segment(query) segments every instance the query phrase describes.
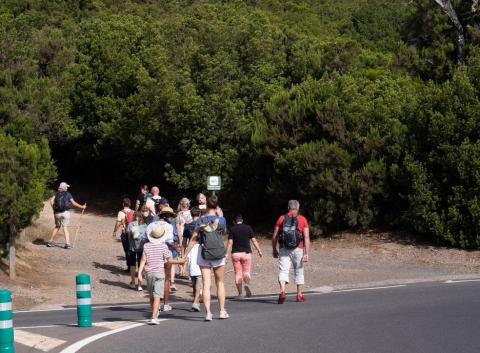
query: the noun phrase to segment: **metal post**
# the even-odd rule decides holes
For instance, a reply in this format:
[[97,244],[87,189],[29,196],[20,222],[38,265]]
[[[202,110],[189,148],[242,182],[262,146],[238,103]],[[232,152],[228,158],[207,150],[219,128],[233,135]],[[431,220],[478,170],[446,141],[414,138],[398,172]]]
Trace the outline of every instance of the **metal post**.
[[15,353],[14,342],[14,334],[13,323],[12,319],[13,317],[12,307],[11,292],[7,290],[0,290],[0,353]]
[[90,276],[85,274],[81,274],[76,276],[76,289],[77,305],[77,309],[78,327],[92,327],[92,312],[91,303],[92,301]]

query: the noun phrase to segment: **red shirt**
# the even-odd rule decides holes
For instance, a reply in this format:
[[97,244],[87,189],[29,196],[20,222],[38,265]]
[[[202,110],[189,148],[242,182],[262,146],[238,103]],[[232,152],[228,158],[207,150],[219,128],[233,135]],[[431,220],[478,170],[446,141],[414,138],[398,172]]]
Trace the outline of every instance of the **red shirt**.
[[[306,218],[302,215],[298,215],[297,217],[299,230],[301,238],[301,240],[298,246],[298,248],[304,249],[304,242],[303,238],[304,230],[309,228],[308,222]],[[283,216],[280,216],[275,225],[276,228],[282,229],[285,218],[285,215],[281,215]],[[279,237],[279,244],[280,248],[283,248],[283,244],[281,240],[281,237]],[[290,217],[294,217],[294,213],[290,211],[289,213],[288,213]]]

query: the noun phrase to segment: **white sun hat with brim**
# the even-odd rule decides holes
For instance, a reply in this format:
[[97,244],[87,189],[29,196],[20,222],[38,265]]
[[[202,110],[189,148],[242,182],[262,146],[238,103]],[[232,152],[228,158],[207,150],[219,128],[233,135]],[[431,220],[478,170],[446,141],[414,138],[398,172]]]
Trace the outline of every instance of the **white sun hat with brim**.
[[148,235],[148,240],[154,244],[158,244],[163,243],[167,240],[168,236],[168,230],[167,228],[168,224],[166,223],[162,223],[155,225],[151,231]]

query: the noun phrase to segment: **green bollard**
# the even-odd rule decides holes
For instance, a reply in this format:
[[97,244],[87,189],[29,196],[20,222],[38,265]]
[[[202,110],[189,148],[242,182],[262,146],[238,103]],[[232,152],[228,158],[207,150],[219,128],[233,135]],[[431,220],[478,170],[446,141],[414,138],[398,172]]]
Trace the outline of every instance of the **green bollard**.
[[0,290],[0,353],[15,353],[14,342],[14,332],[12,319],[13,317],[12,307],[11,292],[7,290]]
[[76,289],[77,305],[77,309],[78,327],[92,327],[92,312],[91,303],[92,299],[91,292],[91,285],[90,276],[85,274],[81,274],[76,276]]

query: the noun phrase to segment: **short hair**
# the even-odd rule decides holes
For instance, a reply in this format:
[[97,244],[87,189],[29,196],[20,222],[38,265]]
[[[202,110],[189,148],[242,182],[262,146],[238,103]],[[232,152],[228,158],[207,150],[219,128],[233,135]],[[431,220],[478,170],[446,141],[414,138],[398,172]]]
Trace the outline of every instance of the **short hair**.
[[199,209],[196,205],[195,207],[194,207],[190,210],[192,217],[200,217],[201,213],[200,207]]
[[144,207],[143,205],[140,211],[143,213],[144,212],[148,212],[146,211],[150,212],[150,208],[149,210],[148,206],[144,205]]
[[141,190],[147,190],[148,192],[148,186],[145,184],[141,186]]
[[158,190],[159,195],[160,194],[160,190],[159,187],[155,186],[154,185],[151,189],[151,193],[154,194],[154,190]]
[[243,222],[243,216],[240,214],[236,214],[234,218],[234,220],[236,223],[241,222]]
[[218,207],[218,203],[219,201],[217,196],[214,195],[207,198],[207,208],[210,209],[216,209]]
[[131,207],[131,202],[130,198],[124,198],[123,201],[123,206],[126,207]]
[[299,201],[295,200],[289,200],[288,203],[288,209],[291,210],[297,210],[300,208],[300,204]]

